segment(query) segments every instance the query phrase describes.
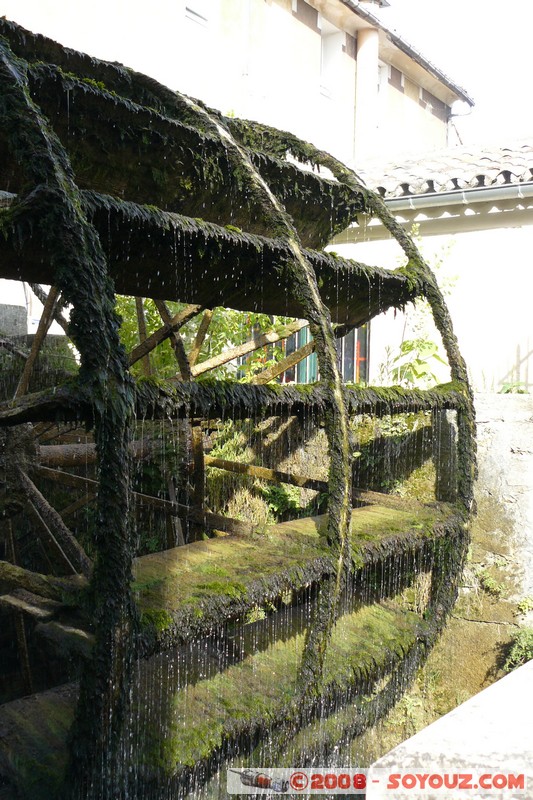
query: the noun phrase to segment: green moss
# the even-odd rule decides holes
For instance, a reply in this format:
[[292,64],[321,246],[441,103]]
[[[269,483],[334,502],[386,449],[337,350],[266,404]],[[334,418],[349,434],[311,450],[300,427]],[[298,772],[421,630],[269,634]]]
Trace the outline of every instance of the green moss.
[[174,622],[172,617],[168,612],[163,609],[146,609],[142,612],[140,622],[142,627],[152,627],[160,634],[172,628]]
[[[296,695],[298,669],[304,647],[305,635],[301,634],[287,641],[279,641],[211,678],[179,691],[167,685],[161,701],[170,706],[162,716],[166,721],[163,732],[146,719],[148,750],[144,752],[147,765],[162,767],[167,774],[173,774],[177,767],[193,766],[223,746],[224,741],[257,724],[267,728],[270,721],[283,719]],[[415,640],[419,617],[406,611],[398,613],[394,608],[382,605],[358,610],[342,617],[334,628],[325,663],[323,683],[320,692],[342,694],[348,687],[361,680],[377,679],[381,671],[400,659]]]
[[[332,556],[325,537],[327,518],[323,516],[310,519],[299,519],[271,526],[263,534],[252,537],[221,537],[142,557],[136,561],[134,588],[139,611],[161,609],[173,617],[175,634],[184,639],[199,633],[199,620],[206,630],[225,619],[231,619],[284,594],[326,577],[333,572]],[[352,554],[352,568],[355,572],[366,564],[375,563],[393,553],[399,554],[425,547],[427,541],[448,535],[458,523],[452,509],[431,507],[411,502],[405,509],[371,506],[354,510],[350,530]]]
[[225,596],[234,599],[238,599],[246,594],[246,587],[243,583],[237,582],[237,583],[217,581],[206,583],[201,583],[197,584],[195,592],[198,596],[212,595]]

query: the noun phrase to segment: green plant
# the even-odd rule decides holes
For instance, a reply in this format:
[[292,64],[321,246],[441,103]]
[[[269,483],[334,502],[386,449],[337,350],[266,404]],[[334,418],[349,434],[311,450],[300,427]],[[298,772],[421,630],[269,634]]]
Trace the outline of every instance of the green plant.
[[517,609],[519,614],[525,614],[533,610],[533,596],[526,596],[517,603]]
[[269,508],[277,518],[281,517],[288,512],[298,509],[300,504],[300,493],[298,487],[287,485],[283,485],[269,484],[260,488],[262,496],[266,501]]
[[481,588],[489,595],[499,598],[503,594],[504,588],[503,584],[497,582],[495,578],[490,575],[486,570],[482,570],[477,573],[477,577]]
[[401,344],[398,353],[391,358],[389,367],[392,382],[406,387],[413,387],[426,388],[431,385],[439,382],[433,370],[436,364],[442,364],[446,366],[446,362],[439,356],[438,346],[435,342],[422,338],[404,340]]
[[[200,352],[198,363],[219,355],[224,351],[238,345],[262,333],[284,327],[294,319],[286,317],[273,317],[267,314],[244,312],[218,307],[213,310],[208,332]],[[135,297],[117,296],[116,309],[121,318],[120,337],[127,351],[131,351],[139,342],[138,324]],[[282,347],[269,345],[249,354],[238,368],[238,376],[247,381],[255,372],[261,371],[282,358]],[[168,338],[150,353],[150,362],[156,374],[163,379],[175,376],[178,370],[176,358]],[[152,299],[143,299],[143,305],[147,334],[150,335],[163,325],[157,307]],[[192,348],[201,320],[201,315],[197,315],[187,322],[179,331],[187,352]],[[234,361],[218,367],[208,373],[211,377],[222,378],[234,376],[237,368]],[[184,309],[186,304],[168,302],[167,307],[172,315]],[[140,360],[131,368],[135,375],[142,375],[142,366]],[[227,225],[227,229],[234,232],[240,231],[235,226]]]
[[508,656],[503,667],[504,671],[509,672],[525,663],[533,658],[533,628],[528,627],[524,627],[519,629],[512,640]]
[[499,393],[504,394],[514,393],[519,394],[529,394],[528,389],[526,384],[522,382],[514,381],[516,382],[507,382],[503,384],[499,392]]

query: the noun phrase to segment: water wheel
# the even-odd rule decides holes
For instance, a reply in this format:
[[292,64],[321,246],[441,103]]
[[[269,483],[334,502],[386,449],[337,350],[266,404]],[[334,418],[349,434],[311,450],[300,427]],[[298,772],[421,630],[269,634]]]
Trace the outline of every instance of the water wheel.
[[[337,160],[291,135],[254,123],[229,119],[116,64],[95,61],[0,19],[0,80],[4,101],[0,109],[0,178],[4,202],[0,212],[2,277],[53,287],[43,296],[44,310],[28,356],[10,351],[22,366],[13,398],[1,405],[4,483],[3,522],[7,527],[5,556],[18,560],[11,520],[28,516],[46,575],[1,562],[3,587],[47,591],[53,598],[80,586],[95,631],[92,651],[80,683],[76,718],[70,732],[70,761],[65,780],[73,797],[116,797],[124,790],[128,769],[122,737],[139,643],[139,613],[132,590],[132,567],[136,544],[131,522],[132,458],[142,458],[146,438],[136,438],[138,420],[197,420],[209,415],[238,416],[304,408],[319,409],[325,420],[330,460],[327,521],[323,539],[329,550],[313,618],[302,645],[294,696],[280,714],[288,735],[302,708],[316,711],[328,647],[354,563],[350,530],[352,499],[349,412],[421,409],[454,409],[458,428],[458,500],[450,527],[462,535],[471,502],[474,471],[472,402],[466,371],[437,282],[414,245],[377,197]],[[388,308],[400,308],[419,295],[428,298],[448,356],[453,384],[428,393],[344,386],[338,369],[335,339]],[[275,374],[266,372],[249,385],[232,382],[197,382],[199,348],[215,306],[280,315],[309,323],[322,380],[310,390],[269,385]],[[403,248],[407,264],[394,272],[341,259],[322,250],[331,237],[363,213],[378,216]],[[62,384],[30,392],[33,369],[52,319],[61,319],[61,306],[70,308],[68,331],[80,362],[74,377]],[[234,522],[209,513],[198,493],[187,505],[174,495],[170,481],[167,497],[142,493],[137,502],[162,508],[173,518],[217,529],[235,530]],[[127,354],[120,344],[114,291],[134,297],[140,342]],[[150,374],[149,352],[169,338],[176,357],[178,380],[162,382]],[[93,502],[92,563],[69,524],[74,514]],[[453,583],[442,569],[432,591],[439,627],[453,595]],[[147,335],[143,319],[143,298],[153,298],[162,321],[158,334]],[[188,352],[179,332],[188,319],[202,314],[196,338]],[[192,434],[192,456],[201,484],[202,456],[200,438]],[[452,558],[445,547],[444,562],[456,577],[460,556]],[[221,605],[229,616],[239,604],[239,591]],[[168,544],[180,544],[184,524],[172,527]],[[135,381],[129,367],[143,363],[143,379]],[[183,304],[174,314],[166,304],[172,300]],[[18,642],[24,652],[23,629]]]

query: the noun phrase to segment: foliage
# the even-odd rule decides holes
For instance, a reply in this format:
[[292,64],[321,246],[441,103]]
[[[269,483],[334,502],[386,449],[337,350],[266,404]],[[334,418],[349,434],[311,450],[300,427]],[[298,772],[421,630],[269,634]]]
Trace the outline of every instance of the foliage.
[[517,604],[517,610],[519,614],[526,614],[533,610],[533,596],[526,596],[520,600]]
[[503,667],[504,671],[509,672],[522,665],[533,658],[533,628],[528,627],[524,627],[519,629],[513,638],[507,659]]
[[[274,317],[267,314],[243,312],[217,306],[214,311],[209,328],[198,358],[198,363],[219,355],[225,350],[243,343],[252,337],[290,323],[293,319],[285,317]],[[242,380],[247,380],[254,374],[278,362],[284,356],[281,346],[267,346],[253,352],[237,367],[234,362],[226,364],[211,371],[209,375],[220,379],[238,375]],[[139,338],[135,298],[128,296],[118,296],[116,309],[121,318],[120,338],[129,353],[139,342]],[[175,376],[178,371],[175,355],[168,338],[149,354],[153,370],[161,378],[169,378]],[[150,299],[143,299],[143,304],[147,333],[149,336],[163,325],[154,301]],[[183,340],[186,352],[190,351],[197,333],[202,316],[201,312],[178,331]],[[167,306],[172,316],[185,308],[185,303],[167,302]],[[133,373],[139,376],[142,372],[141,361],[132,366]]]
[[510,393],[519,394],[528,394],[528,389],[526,384],[522,382],[514,381],[516,382],[507,382],[503,384],[499,392],[499,393],[504,394],[512,394]]
[[439,356],[437,343],[427,339],[420,338],[402,341],[398,354],[391,359],[390,366],[390,372],[393,383],[410,388],[426,388],[437,383],[438,379],[432,369],[437,363],[446,365],[445,361]]
[[[436,372],[439,365],[447,366],[447,362],[440,356],[441,348],[437,342],[438,334],[429,302],[423,298],[417,298],[406,310],[403,334],[401,343],[397,349],[385,347],[385,359],[379,368],[379,381],[385,384],[392,383],[411,388],[427,389],[440,382]],[[442,277],[441,268],[451,248],[451,243],[431,259],[431,269],[438,279],[439,286],[443,296],[449,295],[456,282],[457,277]],[[420,248],[421,241],[418,235],[418,225],[413,225],[411,233]]]
[[261,486],[260,492],[267,503],[268,507],[274,514],[276,519],[281,519],[289,512],[295,512],[299,510],[300,506],[300,491],[298,487],[286,484],[281,485],[271,484]]
[[504,591],[504,587],[502,583],[499,582],[485,570],[481,570],[477,575],[481,588],[488,594],[499,599]]

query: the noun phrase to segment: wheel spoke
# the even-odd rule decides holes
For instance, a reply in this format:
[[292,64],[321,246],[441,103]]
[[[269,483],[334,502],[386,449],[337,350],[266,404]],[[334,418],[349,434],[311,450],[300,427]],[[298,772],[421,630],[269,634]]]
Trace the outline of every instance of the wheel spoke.
[[59,296],[59,290],[55,287],[51,287],[45,302],[43,312],[32,345],[31,350],[26,363],[14,396],[15,399],[26,394],[35,363],[46,335],[53,320],[53,312]]

